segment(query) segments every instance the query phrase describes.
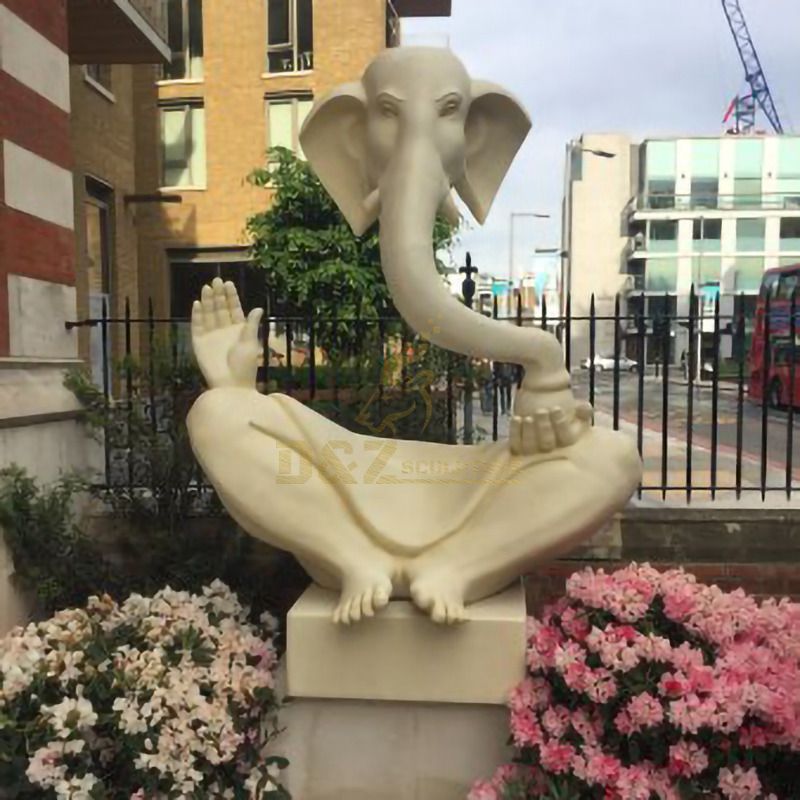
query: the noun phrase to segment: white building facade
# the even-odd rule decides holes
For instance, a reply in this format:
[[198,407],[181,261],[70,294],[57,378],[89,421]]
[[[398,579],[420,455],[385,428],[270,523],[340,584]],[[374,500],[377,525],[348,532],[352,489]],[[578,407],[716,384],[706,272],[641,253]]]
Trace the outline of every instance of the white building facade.
[[[710,303],[718,292],[723,314],[742,307],[750,318],[765,269],[800,263],[800,136],[761,135],[648,139],[638,143],[619,135],[587,135],[568,145],[565,187],[563,284],[565,293],[571,292],[573,313],[588,313],[588,297],[594,292],[597,315],[612,315],[616,294],[620,292],[623,315],[642,309],[649,315],[664,313],[686,315],[691,286]],[[597,325],[598,351],[609,349],[609,325]],[[669,358],[676,361],[685,348],[680,327]],[[585,328],[580,326],[579,349],[586,350],[588,345]],[[650,364],[663,354],[652,349],[644,357]],[[598,158],[597,151],[613,154],[614,158]],[[630,337],[624,348],[631,355]]]

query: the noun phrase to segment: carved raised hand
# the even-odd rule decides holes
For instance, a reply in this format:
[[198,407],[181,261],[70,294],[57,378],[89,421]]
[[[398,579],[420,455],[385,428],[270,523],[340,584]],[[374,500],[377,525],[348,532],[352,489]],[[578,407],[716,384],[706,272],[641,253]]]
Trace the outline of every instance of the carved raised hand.
[[201,371],[210,388],[232,387],[255,388],[258,359],[261,349],[258,332],[263,309],[257,308],[252,310],[246,319],[234,284],[217,278],[211,284],[203,287],[200,300],[193,303],[191,325],[193,349]]

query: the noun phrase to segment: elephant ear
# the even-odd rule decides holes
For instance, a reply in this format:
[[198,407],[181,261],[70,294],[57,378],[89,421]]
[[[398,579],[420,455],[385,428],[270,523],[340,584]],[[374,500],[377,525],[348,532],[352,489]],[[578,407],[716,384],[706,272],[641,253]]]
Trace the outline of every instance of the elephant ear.
[[515,98],[499,86],[484,81],[473,81],[472,100],[465,124],[466,160],[464,176],[454,185],[459,194],[479,223],[484,222],[501,183],[531,127],[531,122],[526,112]]
[[315,104],[303,125],[299,135],[301,146],[312,168],[357,236],[363,234],[376,219],[375,207],[366,203],[370,191],[367,176],[366,141],[366,101],[363,86],[359,83],[341,85]]

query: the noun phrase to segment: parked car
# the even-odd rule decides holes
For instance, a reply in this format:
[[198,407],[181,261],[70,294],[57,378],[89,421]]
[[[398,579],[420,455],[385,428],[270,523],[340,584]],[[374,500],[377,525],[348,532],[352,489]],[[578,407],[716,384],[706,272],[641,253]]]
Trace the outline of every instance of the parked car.
[[[607,370],[611,371],[614,369],[615,359],[613,355],[607,355],[595,354],[594,359],[594,365],[595,371],[600,372]],[[638,362],[620,354],[619,359],[619,368],[621,372],[636,372],[638,368]],[[590,369],[590,358],[586,358],[581,361],[581,369]]]

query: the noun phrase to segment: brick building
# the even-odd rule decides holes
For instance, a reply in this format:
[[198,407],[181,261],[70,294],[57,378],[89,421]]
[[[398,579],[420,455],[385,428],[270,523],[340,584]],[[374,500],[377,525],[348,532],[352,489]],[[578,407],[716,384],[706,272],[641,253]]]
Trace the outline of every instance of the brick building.
[[[136,176],[135,74],[169,58],[162,0],[0,0],[0,367],[0,462],[28,463],[35,454],[63,445],[69,452],[42,465],[47,475],[62,466],[80,464],[81,437],[75,421],[75,402],[62,386],[63,370],[89,354],[91,333],[66,331],[65,322],[96,309],[106,296],[111,313],[119,312],[118,299],[126,294],[136,295],[138,270],[135,195],[142,185]],[[51,448],[31,447],[39,435],[46,436]],[[148,148],[158,150],[154,131]]]
[[[136,207],[129,201],[140,187],[135,172],[134,73],[169,58],[161,0],[0,0],[0,467],[18,463],[43,482],[56,478],[60,470],[86,467],[92,460],[92,445],[81,426],[76,398],[62,386],[65,371],[82,363],[91,346],[91,333],[67,331],[64,323],[88,312],[104,294],[112,302],[125,293],[136,294]],[[6,595],[6,581],[0,580],[0,629],[7,615],[14,615],[13,598]],[[0,551],[0,579],[7,570],[4,554]],[[149,148],[158,149],[155,132]]]
[[162,139],[159,157],[143,167],[142,179],[159,184],[161,193],[181,201],[141,207],[142,271],[140,302],[156,299],[158,312],[185,316],[202,283],[217,275],[235,280],[242,288],[248,279],[248,242],[244,231],[247,218],[270,201],[268,192],[248,185],[247,176],[264,162],[267,147],[278,144],[298,150],[297,134],[313,100],[341,82],[357,79],[371,59],[385,47],[399,44],[399,21],[402,16],[450,15],[450,0],[237,0],[233,17],[228,0],[169,0],[169,39],[173,54],[172,64],[158,76],[158,114]]

